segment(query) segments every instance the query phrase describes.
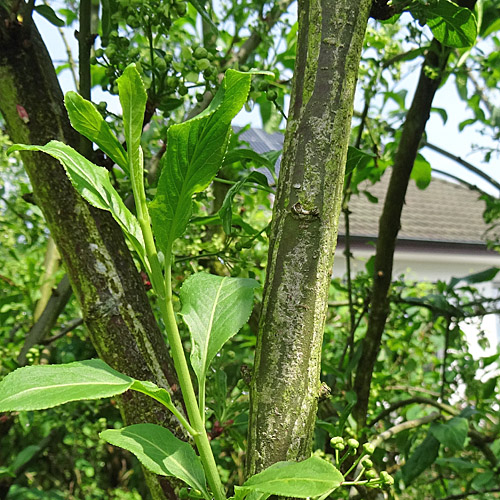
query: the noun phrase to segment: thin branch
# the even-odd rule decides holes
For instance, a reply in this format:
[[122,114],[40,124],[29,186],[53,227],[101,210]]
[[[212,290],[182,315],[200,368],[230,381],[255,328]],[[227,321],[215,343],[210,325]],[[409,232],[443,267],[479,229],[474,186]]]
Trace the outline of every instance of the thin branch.
[[412,387],[397,385],[393,385],[395,386],[387,386],[386,389],[388,390],[403,391],[411,393],[412,392],[419,392],[423,393],[428,394],[437,398],[439,397],[439,393],[424,388],[416,387]]
[[392,427],[381,433],[376,437],[369,442],[376,448],[385,441],[389,439],[395,435],[405,430],[416,428],[443,417],[439,412],[434,412],[430,414],[420,418],[403,422]]
[[466,498],[470,496],[477,495],[484,495],[488,493],[493,493],[500,492],[500,488],[495,488],[493,489],[480,491],[472,490],[465,493],[448,496],[441,499],[439,500],[458,500]]
[[451,406],[436,401],[432,399],[420,396],[414,396],[414,397],[394,402],[388,408],[384,410],[370,421],[367,425],[371,427],[381,420],[388,416],[394,411],[402,407],[417,403],[424,404],[435,407],[444,412],[454,416],[456,416],[460,413],[456,409]]
[[474,173],[480,177],[484,180],[488,182],[493,186],[500,191],[500,184],[494,179],[475,166],[460,157],[449,152],[435,145],[425,141],[423,144],[423,146],[435,151],[448,158],[453,160],[464,167],[468,170]]
[[26,356],[29,350],[35,345],[41,342],[45,336],[49,333],[69,300],[71,296],[72,292],[68,277],[66,274],[55,289],[39,319],[32,327],[28,333],[24,344],[17,358],[18,363],[22,366],[26,364]]
[[445,176],[452,179],[470,189],[478,192],[478,194],[492,196],[482,190],[477,186],[468,182],[461,178],[452,174],[439,169],[433,168],[432,167],[432,172]]
[[441,374],[441,378],[440,397],[441,401],[444,401],[446,385],[446,379],[447,357],[449,348],[451,333],[451,317],[447,316],[446,320],[445,343],[443,353],[442,367]]
[[83,324],[83,318],[75,318],[68,323],[66,327],[62,328],[58,333],[53,336],[41,341],[40,344],[43,345],[49,345],[60,338],[64,336],[68,333],[72,331],[79,326]]

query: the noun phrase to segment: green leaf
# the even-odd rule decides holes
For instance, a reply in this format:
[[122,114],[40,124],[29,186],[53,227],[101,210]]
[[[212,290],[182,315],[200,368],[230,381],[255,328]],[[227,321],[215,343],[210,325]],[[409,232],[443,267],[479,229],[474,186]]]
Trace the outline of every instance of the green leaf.
[[144,263],[145,261],[145,254],[143,236],[137,220],[125,206],[119,195],[111,184],[108,171],[92,163],[69,146],[57,141],[51,141],[45,146],[36,146],[16,144],[9,148],[8,152],[17,151],[42,151],[52,156],[61,162],[69,176],[74,187],[89,203],[97,208],[109,211],[129,238],[132,245]]
[[184,123],[171,126],[168,131],[167,140],[167,149],[162,159],[162,168],[156,195],[150,206],[153,229],[160,247],[165,253],[169,252],[173,241],[184,233],[191,214],[193,194],[201,191],[208,186],[221,166],[227,147],[231,131],[230,126],[231,121],[241,109],[247,98],[250,86],[251,75],[228,69],[220,88],[208,109],[196,117]]
[[45,4],[34,6],[34,10],[52,24],[58,27],[62,27],[66,24],[62,19],[58,17],[56,13],[50,6]]
[[428,25],[436,39],[444,45],[455,48],[470,47],[475,43],[477,35],[477,26],[475,17],[473,13],[470,9],[460,7],[448,0],[438,0],[425,6],[424,10]]
[[425,470],[434,463],[438,455],[440,443],[430,432],[425,439],[414,451],[402,468],[402,474],[406,487]]
[[171,411],[175,412],[176,410],[172,402],[170,394],[163,388],[158,387],[157,385],[152,382],[148,381],[142,381],[134,380],[133,385],[129,388],[136,391],[140,392],[156,400],[162,404]]
[[152,424],[138,424],[119,429],[110,429],[100,433],[100,437],[111,444],[125,449],[133,453],[146,468],[156,474],[166,476],[173,476],[182,480],[190,486],[201,491],[206,498],[210,498],[207,491],[205,478],[202,466],[199,458],[189,444],[178,439],[168,429]]
[[36,454],[42,450],[41,446],[35,445],[29,445],[20,452],[9,467],[12,471],[16,471],[31,461]]
[[199,381],[203,380],[211,361],[227,341],[238,332],[243,325],[247,322],[251,312],[253,303],[253,289],[260,285],[253,279],[222,277],[203,273],[198,273],[189,277],[184,283],[180,291],[180,296],[182,304],[181,314],[190,331],[192,344],[191,363]]
[[474,284],[481,283],[493,280],[496,276],[500,270],[500,268],[492,267],[480,272],[467,275],[463,277],[452,277],[447,288],[451,289],[455,287],[459,283],[463,281],[468,284]]
[[444,423],[435,425],[430,428],[430,432],[442,445],[447,447],[452,451],[458,451],[463,449],[468,432],[468,422],[465,418],[455,417]]
[[417,154],[411,173],[411,179],[415,180],[416,184],[418,188],[423,190],[430,184],[431,180],[431,165],[421,154]]
[[123,393],[132,386],[133,379],[116,371],[98,359],[59,365],[39,365],[20,368],[8,374],[0,383],[0,411],[39,410],[49,408],[72,401],[106,398]]
[[436,107],[432,107],[430,112],[434,112],[439,114],[443,122],[445,125],[448,119],[448,115],[445,109]]
[[235,195],[240,191],[244,184],[252,182],[267,187],[268,185],[266,177],[261,172],[254,171],[232,186],[227,192],[222,205],[218,212],[225,233],[229,235],[232,231],[232,203]]
[[127,145],[129,172],[133,175],[143,175],[140,147],[144,117],[147,99],[147,94],[141,77],[134,64],[130,64],[124,71],[117,81],[120,102],[122,107],[123,115],[124,132]]
[[65,105],[73,128],[93,142],[115,163],[122,168],[125,172],[129,173],[127,154],[123,147],[110,128],[108,124],[90,101],[88,101],[75,92],[71,91],[66,93],[65,98]]
[[346,178],[356,167],[359,170],[361,170],[367,166],[373,159],[376,155],[369,153],[367,153],[355,147],[349,146],[348,149],[346,167],[346,173],[345,171]]
[[331,463],[314,456],[302,462],[279,462],[271,466],[260,473],[250,478],[240,487],[235,487],[235,490],[244,490],[257,491],[263,493],[288,497],[304,498],[320,496],[337,489],[344,480],[342,475]]
[[251,149],[243,148],[230,150],[225,157],[223,162],[223,166],[232,164],[237,161],[252,161],[257,167],[262,166],[266,167],[272,171],[274,171],[274,165],[268,157],[263,154],[260,154]]
[[488,488],[492,486],[496,483],[497,476],[493,470],[488,470],[481,473],[476,476],[471,483],[471,487],[475,490],[482,490]]

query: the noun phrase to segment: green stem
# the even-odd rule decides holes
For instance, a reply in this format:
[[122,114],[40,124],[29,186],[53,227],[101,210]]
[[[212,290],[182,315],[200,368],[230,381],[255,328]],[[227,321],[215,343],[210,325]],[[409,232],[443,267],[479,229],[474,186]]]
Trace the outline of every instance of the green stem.
[[208,482],[211,488],[216,500],[225,500],[225,494],[217,468],[213,454],[199,409],[187,362],[178,329],[172,302],[171,279],[171,268],[170,264],[171,254],[169,251],[165,258],[166,265],[165,282],[167,295],[161,305],[161,309],[166,328],[167,336],[178,377],[190,423],[193,428],[196,432],[193,437],[206,473]]
[[226,499],[224,490],[204,425],[204,420],[201,416],[177,324],[172,302],[171,273],[171,248],[168,249],[165,255],[165,275],[164,279],[153,236],[146,200],[144,186],[142,149],[140,149],[140,162],[137,170],[131,162],[131,178],[138,219],[142,231],[146,249],[147,259],[151,267],[151,283],[160,300],[161,313],[165,324],[167,337],[189,419],[189,423],[186,429],[192,435],[198,450],[208,481],[216,500],[222,500]]

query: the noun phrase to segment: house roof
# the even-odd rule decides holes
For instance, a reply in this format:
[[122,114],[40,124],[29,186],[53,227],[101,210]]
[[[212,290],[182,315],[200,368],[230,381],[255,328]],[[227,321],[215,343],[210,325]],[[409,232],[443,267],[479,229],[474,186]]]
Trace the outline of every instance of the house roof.
[[[459,245],[485,248],[485,234],[487,226],[483,219],[484,203],[478,199],[478,193],[456,183],[433,177],[428,187],[423,190],[418,189],[414,181],[410,181],[406,197],[406,202],[402,215],[401,227],[398,237],[398,243],[406,243],[454,246]],[[351,212],[350,221],[351,237],[360,240],[375,240],[378,233],[378,222],[383,208],[383,204],[390,177],[389,170],[376,185],[366,184],[362,186],[380,201],[373,203],[363,194],[355,195],[351,198],[349,207]],[[281,133],[267,134],[262,129],[252,129],[242,131],[240,138],[249,143],[251,148],[260,153],[283,148],[283,137]],[[344,222],[341,216],[339,228],[339,240],[344,234]],[[240,127],[235,127],[235,131],[241,131]]]

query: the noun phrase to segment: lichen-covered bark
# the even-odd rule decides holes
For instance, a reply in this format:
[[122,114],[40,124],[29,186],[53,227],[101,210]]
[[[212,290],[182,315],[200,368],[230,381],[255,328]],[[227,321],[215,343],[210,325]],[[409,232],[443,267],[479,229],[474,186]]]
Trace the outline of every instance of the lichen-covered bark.
[[[45,216],[47,224],[59,249],[92,341],[100,357],[116,369],[138,379],[154,381],[168,390],[176,381],[167,349],[152,312],[141,280],[120,230],[109,214],[89,206],[73,189],[61,165],[46,154],[38,153],[23,153],[22,158],[32,184],[35,199]],[[12,2],[12,11],[8,12],[0,6],[0,110],[5,120],[10,137],[15,143],[44,144],[53,138],[75,146],[79,141],[77,134],[71,129],[63,104],[63,98],[50,57],[36,28],[26,14],[23,22],[15,9],[25,3]],[[121,398],[120,408],[126,423],[153,422],[176,428],[177,424],[170,413],[150,399],[132,391]],[[147,478],[156,492],[154,499],[163,498],[156,478]],[[29,121],[23,122],[15,106],[23,106],[29,117]],[[173,493],[167,484],[164,490]]]
[[360,428],[365,427],[372,376],[376,360],[380,350],[381,340],[389,311],[389,293],[392,277],[392,271],[396,241],[400,227],[401,215],[412,169],[431,109],[433,98],[442,81],[442,76],[451,49],[444,47],[434,40],[423,63],[419,80],[411,106],[407,114],[396,154],[382,215],[379,222],[379,229],[375,259],[373,283],[367,331],[361,345],[362,353],[356,374],[354,389],[357,395],[357,402],[353,412]]
[[316,413],[320,370],[320,356],[328,293],[333,261],[355,87],[360,56],[371,0],[301,0],[298,5],[299,23],[298,45],[291,104],[271,232],[268,268],[251,390],[251,400],[247,473],[254,474],[280,460],[301,460],[309,456]]

